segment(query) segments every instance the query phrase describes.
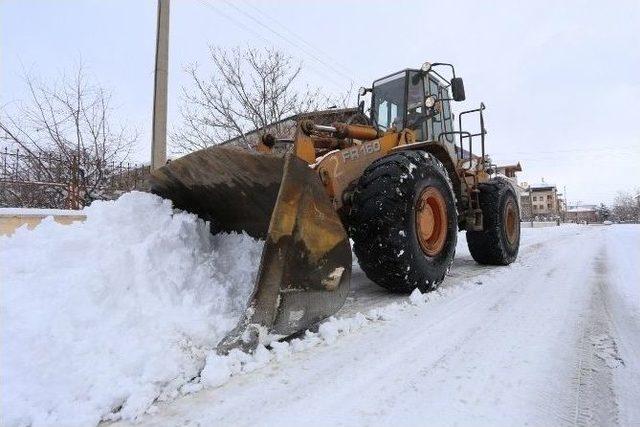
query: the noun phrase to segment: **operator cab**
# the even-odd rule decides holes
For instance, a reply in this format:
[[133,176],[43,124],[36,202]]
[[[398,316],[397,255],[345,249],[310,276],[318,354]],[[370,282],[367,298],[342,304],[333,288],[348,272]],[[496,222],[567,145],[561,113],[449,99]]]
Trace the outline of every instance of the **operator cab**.
[[[450,106],[452,100],[460,101],[465,99],[462,79],[455,77],[455,72],[450,64],[432,64],[426,63],[420,70],[408,69],[398,72],[374,81],[372,89],[361,89],[360,96],[371,91],[371,121],[382,133],[392,128],[398,130],[406,128],[412,129],[416,134],[416,141],[435,141],[439,139],[453,143],[454,139],[453,128],[453,119]],[[438,65],[443,65],[451,67],[454,76],[449,82],[432,68]],[[452,98],[449,90],[451,86],[454,92]]]

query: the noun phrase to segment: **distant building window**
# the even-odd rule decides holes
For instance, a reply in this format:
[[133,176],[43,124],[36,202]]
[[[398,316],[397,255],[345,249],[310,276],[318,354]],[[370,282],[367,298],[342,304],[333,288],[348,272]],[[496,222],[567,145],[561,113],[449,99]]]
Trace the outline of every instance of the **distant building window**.
[[550,209],[551,209],[552,205],[549,203],[548,205],[547,203],[547,208]]
[[533,201],[537,201],[537,197],[535,195],[533,198]]
[[537,210],[537,205],[533,205],[533,210]]
[[547,200],[552,200],[552,195],[548,195],[547,198]]

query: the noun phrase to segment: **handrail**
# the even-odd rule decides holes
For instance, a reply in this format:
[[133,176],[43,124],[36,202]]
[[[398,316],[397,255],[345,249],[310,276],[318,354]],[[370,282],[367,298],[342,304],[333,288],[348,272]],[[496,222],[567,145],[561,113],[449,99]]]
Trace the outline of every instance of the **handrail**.
[[485,110],[485,105],[481,102],[479,108],[464,111],[458,114],[458,128],[462,130],[462,116],[468,114],[478,112],[480,116],[480,133],[471,134],[467,132],[466,136],[461,135],[460,140],[460,146],[462,151],[463,141],[462,141],[465,137],[469,138],[469,148],[470,158],[472,158],[472,138],[475,136],[481,136],[481,160],[483,168],[485,164],[485,136],[487,132],[484,126],[483,110]]

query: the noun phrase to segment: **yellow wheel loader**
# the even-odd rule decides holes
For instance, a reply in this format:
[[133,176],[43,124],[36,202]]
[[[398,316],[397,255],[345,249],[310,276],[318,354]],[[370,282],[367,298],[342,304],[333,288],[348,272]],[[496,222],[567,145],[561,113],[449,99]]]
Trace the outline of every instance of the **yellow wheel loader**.
[[[219,146],[187,154],[152,173],[151,191],[173,201],[175,207],[197,214],[211,224],[212,232],[244,232],[265,242],[255,286],[246,311],[238,325],[217,347],[222,354],[236,347],[251,351],[265,336],[287,336],[303,331],[340,310],[348,294],[352,262],[350,237],[360,266],[370,280],[394,292],[431,291],[443,281],[454,259],[458,230],[464,230],[472,257],[481,264],[507,265],[517,257],[520,237],[519,205],[515,190],[507,179],[495,175],[496,168],[484,151],[484,106],[458,113],[456,130],[450,102],[465,100],[464,83],[450,63],[426,63],[419,69],[407,69],[373,81],[372,87],[360,89],[357,114],[346,123],[318,124],[311,120],[299,120],[293,140],[281,140],[264,133],[255,151]],[[463,131],[463,119],[478,114],[479,132]],[[275,154],[274,146],[290,144],[286,154]],[[370,93],[368,115],[360,98]],[[473,154],[473,141],[480,141],[480,154]]]

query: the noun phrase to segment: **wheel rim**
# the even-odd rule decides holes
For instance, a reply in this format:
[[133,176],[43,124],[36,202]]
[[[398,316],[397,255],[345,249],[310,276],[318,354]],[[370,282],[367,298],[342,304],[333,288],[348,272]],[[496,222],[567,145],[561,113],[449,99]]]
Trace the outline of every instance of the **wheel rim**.
[[515,243],[518,237],[518,218],[516,208],[513,200],[509,199],[505,205],[504,212],[504,220],[506,235],[508,242],[512,245]]
[[418,240],[422,250],[427,256],[434,256],[441,252],[446,242],[448,220],[447,216],[445,200],[441,192],[436,187],[426,187],[421,193],[417,200],[416,207],[416,227]]

